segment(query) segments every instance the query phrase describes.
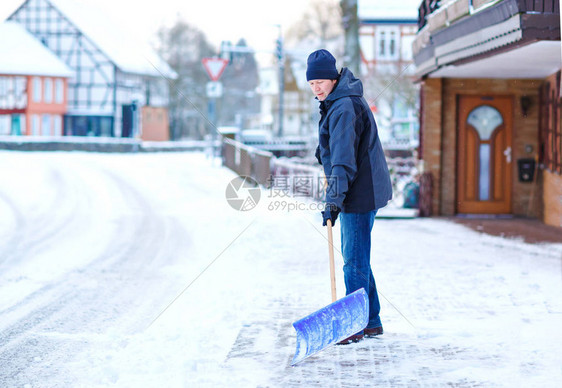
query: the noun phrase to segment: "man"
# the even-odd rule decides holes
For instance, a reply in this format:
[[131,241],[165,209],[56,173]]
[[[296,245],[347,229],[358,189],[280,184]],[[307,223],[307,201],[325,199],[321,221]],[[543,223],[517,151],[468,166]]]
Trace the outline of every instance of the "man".
[[322,165],[329,183],[326,192],[326,208],[322,213],[324,227],[330,218],[333,226],[340,214],[342,252],[344,260],[344,276],[347,295],[363,287],[369,295],[369,321],[366,329],[344,340],[339,344],[347,344],[361,340],[365,336],[372,337],[383,333],[382,323],[379,316],[380,305],[374,277],[370,266],[371,232],[377,210],[385,206],[392,197],[392,188],[386,161],[373,115],[363,95],[363,87],[361,81],[354,76],[349,69],[344,68],[338,74],[335,58],[327,50],[319,50],[310,54],[307,63],[306,78],[316,98],[320,101],[319,144],[315,154]]

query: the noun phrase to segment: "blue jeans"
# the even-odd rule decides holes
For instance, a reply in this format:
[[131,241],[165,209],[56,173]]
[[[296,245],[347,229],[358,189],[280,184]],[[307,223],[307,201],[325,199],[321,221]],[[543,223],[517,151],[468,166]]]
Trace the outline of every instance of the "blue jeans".
[[369,320],[367,328],[373,328],[382,326],[379,315],[380,309],[380,305],[375,282],[370,263],[371,237],[371,233],[376,214],[376,210],[363,213],[341,213],[340,216],[342,250],[344,261],[343,269],[347,295],[363,287],[369,296]]

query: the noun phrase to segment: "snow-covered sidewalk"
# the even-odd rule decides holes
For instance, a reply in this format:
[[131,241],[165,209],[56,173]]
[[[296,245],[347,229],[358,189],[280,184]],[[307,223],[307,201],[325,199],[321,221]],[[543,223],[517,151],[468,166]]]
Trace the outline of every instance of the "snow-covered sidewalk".
[[[290,368],[296,335],[290,323],[330,303],[327,243],[319,214],[308,203],[290,212],[264,189],[256,208],[243,212],[235,210],[225,201],[225,188],[236,175],[198,153],[158,154],[112,154],[0,152],[0,386],[59,387],[205,387],[526,386],[556,387],[562,385],[562,278],[562,244],[534,244],[480,234],[455,223],[437,219],[377,220],[374,228],[373,265],[381,299],[384,336],[347,346],[332,347]],[[336,254],[339,297],[344,295],[340,255]],[[334,238],[339,241],[337,223]]]

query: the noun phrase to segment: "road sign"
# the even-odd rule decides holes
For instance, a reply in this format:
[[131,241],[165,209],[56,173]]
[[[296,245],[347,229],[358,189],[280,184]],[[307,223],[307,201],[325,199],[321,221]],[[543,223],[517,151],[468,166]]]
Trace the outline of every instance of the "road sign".
[[204,67],[212,81],[218,81],[222,74],[228,63],[228,59],[218,58],[203,58],[202,61]]
[[218,98],[222,96],[223,90],[222,83],[220,82],[215,81],[211,81],[207,83],[206,87],[207,97],[210,98]]

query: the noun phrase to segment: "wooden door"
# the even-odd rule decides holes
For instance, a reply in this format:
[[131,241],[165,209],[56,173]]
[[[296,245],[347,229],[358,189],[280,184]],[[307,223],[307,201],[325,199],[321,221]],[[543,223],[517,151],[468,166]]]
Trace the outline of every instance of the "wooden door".
[[502,214],[511,213],[512,151],[511,147],[512,137],[512,97],[500,96],[459,96],[458,134],[457,195],[457,213],[486,214]]

